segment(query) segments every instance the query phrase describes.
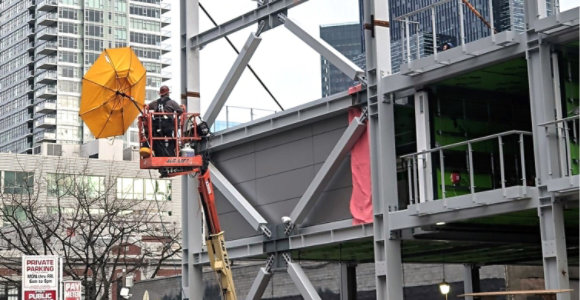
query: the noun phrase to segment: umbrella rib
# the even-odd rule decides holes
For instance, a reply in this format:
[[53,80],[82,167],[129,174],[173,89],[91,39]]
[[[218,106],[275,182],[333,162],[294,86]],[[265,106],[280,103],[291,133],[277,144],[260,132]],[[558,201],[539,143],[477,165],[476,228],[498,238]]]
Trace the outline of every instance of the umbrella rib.
[[[107,50],[108,49],[104,49],[105,52],[109,58],[110,62],[110,65],[114,72],[116,76],[116,78],[117,80],[115,81],[118,85],[118,81],[119,76],[115,67],[113,63],[112,57],[109,54]],[[118,89],[119,91],[119,88]]]
[[[107,116],[107,120],[104,123],[102,128],[98,135],[99,136],[101,135],[110,119],[113,113],[110,113],[108,117]],[[114,105],[112,109],[113,110],[115,109],[116,105]],[[119,102],[118,102],[116,103],[121,103]]]

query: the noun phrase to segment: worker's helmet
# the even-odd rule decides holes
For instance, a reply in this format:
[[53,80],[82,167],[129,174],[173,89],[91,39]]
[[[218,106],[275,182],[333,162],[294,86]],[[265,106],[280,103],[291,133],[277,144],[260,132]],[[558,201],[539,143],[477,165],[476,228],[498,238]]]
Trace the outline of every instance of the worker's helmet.
[[162,87],[161,85],[159,92],[160,96],[165,96],[165,95],[169,94],[169,90],[168,86],[164,85]]

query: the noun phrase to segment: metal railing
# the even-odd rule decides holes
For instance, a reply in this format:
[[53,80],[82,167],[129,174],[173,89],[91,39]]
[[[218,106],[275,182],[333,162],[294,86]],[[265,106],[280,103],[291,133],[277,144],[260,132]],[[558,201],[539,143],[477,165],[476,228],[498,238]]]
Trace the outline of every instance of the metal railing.
[[[578,175],[579,173],[579,136],[580,115],[573,116],[540,124],[538,126],[544,127],[546,136],[549,137],[555,132],[557,140],[557,149],[553,149],[552,148],[549,143],[546,144],[548,157],[552,157],[554,150],[558,151],[558,159],[562,177],[570,177],[571,181],[573,175]],[[554,174],[550,159],[547,160],[549,174]]]
[[244,123],[249,122],[262,117],[273,114],[277,112],[276,110],[272,110],[253,108],[248,107],[230,106],[225,106],[225,108],[221,111],[216,120],[212,126],[212,132],[216,132],[222,130],[239,125]]
[[[494,13],[493,0],[487,0],[484,7],[474,7],[471,2],[463,0],[441,0],[432,4],[397,17],[393,19],[393,25],[392,30],[399,30],[401,38],[394,41],[393,46],[393,59],[398,60],[400,55],[400,63],[409,63],[414,60],[432,55],[437,59],[438,53],[444,50],[443,46],[448,43],[452,46],[460,46],[465,51],[465,44],[470,42],[468,35],[473,39],[478,39],[490,35],[495,42],[495,34],[499,31],[507,29],[512,31],[523,27],[515,23],[523,22],[523,18],[514,18],[515,14],[519,15],[523,13],[522,3],[514,0],[509,1],[507,7],[498,7]],[[438,23],[443,19],[448,19],[450,23],[456,16],[457,20],[458,32],[454,26],[445,27],[445,32],[437,32],[443,27]],[[487,32],[476,29],[470,24],[475,21],[484,24],[487,28]],[[498,24],[505,23],[503,28],[496,28],[496,20]],[[494,15],[500,11],[501,13],[494,21]],[[472,32],[469,30],[477,30]]]
[[[451,188],[460,191],[459,195],[470,194],[486,190],[501,188],[504,196],[506,195],[506,187],[519,185],[526,187],[534,170],[526,164],[526,149],[531,149],[531,138],[529,140],[529,146],[525,147],[525,137],[531,137],[533,133],[525,131],[513,130],[438,147],[410,154],[400,156],[407,172],[408,194],[408,205],[440,199],[444,200],[451,196],[459,196],[457,192],[452,195],[447,194]],[[448,180],[450,183],[454,180],[446,177],[447,173],[454,174],[459,177],[461,173],[458,169],[466,170],[467,178],[467,187],[461,186],[447,185]],[[457,158],[457,154],[465,156],[460,159],[465,159],[460,168],[446,165],[446,154],[454,153]],[[476,187],[476,175],[479,179],[487,178],[488,187]],[[509,147],[510,167],[506,163],[506,148],[504,144],[509,140],[513,146]],[[489,161],[480,161],[481,155],[474,159],[474,149],[478,150],[480,154],[488,155]],[[482,164],[487,163],[484,173],[478,171],[477,175],[473,164]],[[438,191],[440,195],[427,196],[434,191]],[[529,162],[533,162],[533,155],[528,153],[531,157]],[[430,173],[431,167],[435,170]],[[447,167],[451,172],[446,172]],[[499,179],[497,172],[499,168]],[[457,164],[457,159],[453,161]]]

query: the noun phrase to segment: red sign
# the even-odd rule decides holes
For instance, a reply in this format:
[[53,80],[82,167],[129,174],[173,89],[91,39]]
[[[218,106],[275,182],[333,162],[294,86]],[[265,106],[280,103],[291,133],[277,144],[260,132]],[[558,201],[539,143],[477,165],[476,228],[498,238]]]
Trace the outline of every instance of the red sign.
[[24,294],[24,300],[56,300],[56,290],[46,290],[42,291],[25,291]]
[[64,281],[64,300],[81,300],[82,286],[81,281]]

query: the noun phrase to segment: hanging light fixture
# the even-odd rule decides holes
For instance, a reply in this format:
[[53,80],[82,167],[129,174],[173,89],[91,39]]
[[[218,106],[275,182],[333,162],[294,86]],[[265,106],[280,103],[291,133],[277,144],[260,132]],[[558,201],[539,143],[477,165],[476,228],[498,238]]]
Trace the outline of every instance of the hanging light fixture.
[[439,285],[439,289],[441,293],[442,294],[446,296],[447,299],[447,295],[450,291],[450,286],[444,279]]
[[441,293],[441,294],[445,295],[445,299],[447,300],[448,294],[450,291],[450,285],[446,282],[445,277],[445,269],[444,264],[442,264],[442,268],[443,278],[442,282],[439,285],[439,289]]

